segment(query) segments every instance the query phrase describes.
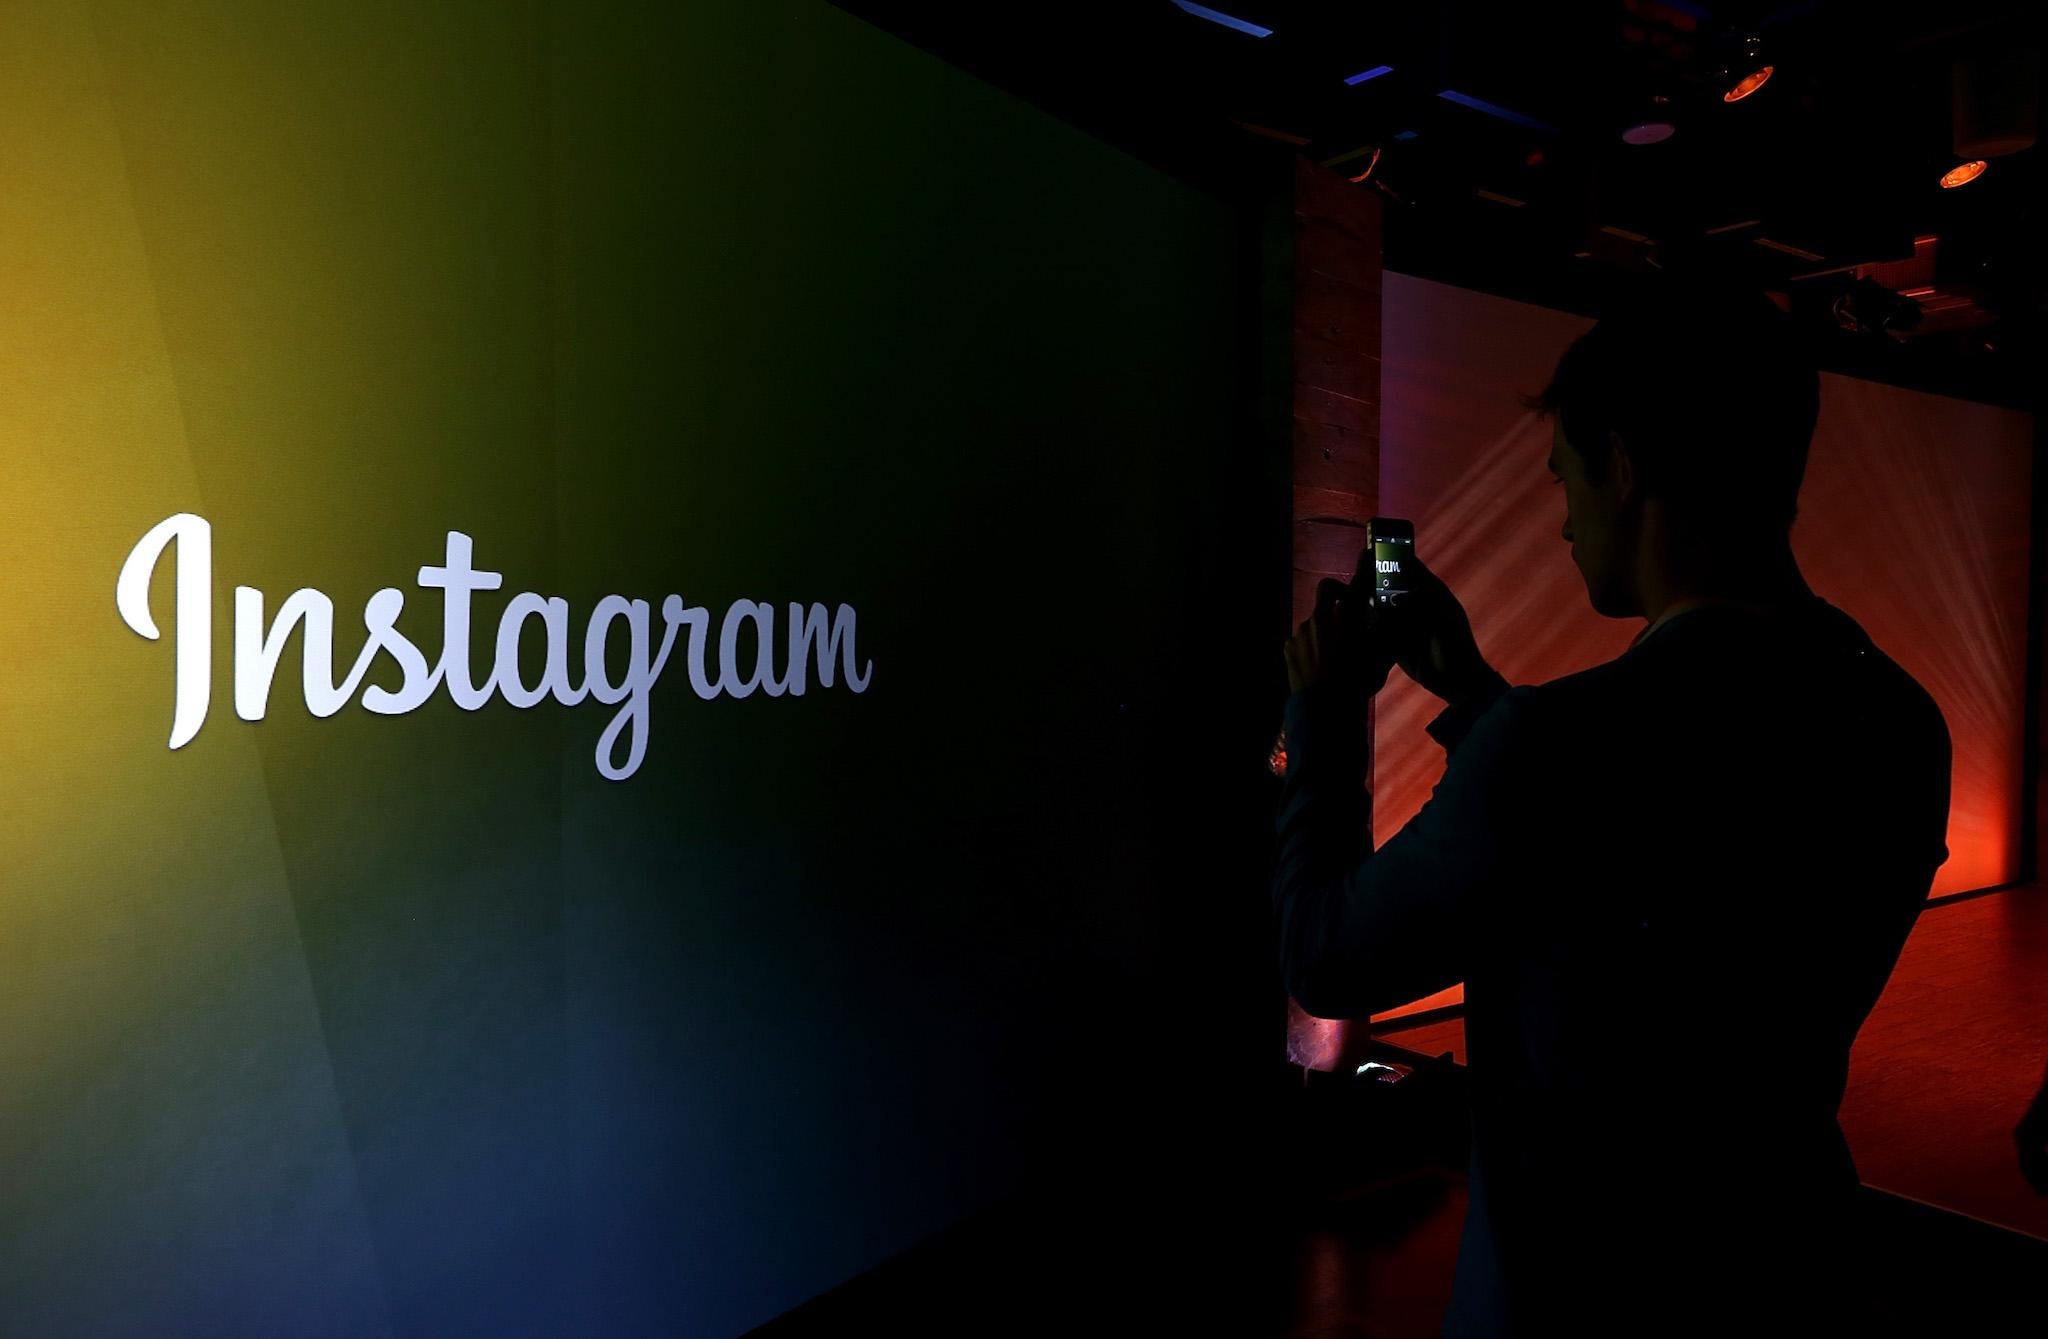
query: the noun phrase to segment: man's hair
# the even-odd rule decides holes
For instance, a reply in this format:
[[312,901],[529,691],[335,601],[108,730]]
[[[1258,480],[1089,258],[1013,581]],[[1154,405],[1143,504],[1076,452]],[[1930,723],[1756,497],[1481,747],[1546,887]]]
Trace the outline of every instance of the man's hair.
[[1791,526],[1818,410],[1818,372],[1786,316],[1758,290],[1660,275],[1634,292],[1565,351],[1546,390],[1531,401],[1532,407],[1559,417],[1567,443],[1582,456],[1593,479],[1604,479],[1611,455],[1609,431],[1621,436],[1644,489],[1687,518],[1758,534],[1781,535]]

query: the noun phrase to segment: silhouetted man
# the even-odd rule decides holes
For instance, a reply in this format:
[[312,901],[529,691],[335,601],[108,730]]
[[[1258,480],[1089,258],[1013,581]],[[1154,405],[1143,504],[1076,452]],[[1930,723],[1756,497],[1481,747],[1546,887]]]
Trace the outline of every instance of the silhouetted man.
[[[1858,1178],[1837,1120],[1853,1038],[1884,985],[1946,852],[1951,740],[1928,693],[1803,580],[1788,541],[1818,403],[1817,374],[1768,300],[1664,282],[1572,344],[1540,401],[1555,423],[1548,466],[1564,489],[1563,532],[1597,613],[1648,621],[1629,650],[1611,662],[1540,685],[1511,687],[1483,659],[1458,600],[1425,568],[1408,607],[1382,611],[1333,580],[1289,645],[1288,767],[1278,818],[1280,853],[1273,890],[1286,985],[1312,1015],[1357,1019],[1464,981],[1472,1111],[1470,1202],[1446,1334],[1528,1335],[1803,1332],[1910,1281],[1853,1275],[1861,1254],[1850,1208]],[[1395,663],[1448,704],[1427,728],[1450,754],[1443,778],[1422,811],[1371,853],[1361,712]]]

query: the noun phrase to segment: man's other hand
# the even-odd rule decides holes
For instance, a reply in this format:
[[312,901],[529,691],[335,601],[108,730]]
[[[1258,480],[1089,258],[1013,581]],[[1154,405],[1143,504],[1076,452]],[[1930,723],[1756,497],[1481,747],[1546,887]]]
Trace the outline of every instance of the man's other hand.
[[1396,660],[1383,616],[1368,592],[1354,597],[1352,588],[1332,577],[1319,582],[1315,609],[1285,646],[1291,693],[1322,685],[1334,688],[1343,701],[1361,707],[1383,686]]

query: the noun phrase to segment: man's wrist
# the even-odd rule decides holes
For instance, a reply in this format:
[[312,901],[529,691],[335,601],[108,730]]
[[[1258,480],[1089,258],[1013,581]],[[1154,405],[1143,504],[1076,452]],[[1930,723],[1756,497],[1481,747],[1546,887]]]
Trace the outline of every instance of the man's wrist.
[[1328,766],[1342,772],[1363,764],[1368,700],[1325,681],[1308,685],[1290,695],[1283,716],[1283,728],[1287,742],[1288,772],[1296,772],[1296,764],[1307,758],[1317,771]]

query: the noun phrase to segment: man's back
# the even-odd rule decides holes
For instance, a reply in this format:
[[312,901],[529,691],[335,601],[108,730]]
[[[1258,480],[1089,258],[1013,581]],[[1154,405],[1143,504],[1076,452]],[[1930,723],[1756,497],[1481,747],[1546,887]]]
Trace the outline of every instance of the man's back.
[[1668,1333],[1793,1301],[1831,1306],[1827,1256],[1840,1246],[1855,1171],[1836,1121],[1852,1039],[1888,977],[1945,851],[1950,764],[1948,731],[1934,702],[1842,612],[1819,600],[1785,614],[1717,604],[1684,611],[1612,663],[1500,698],[1453,747],[1446,782],[1472,745],[1498,793],[1527,801],[1491,809],[1492,876],[1473,889],[1466,915],[1467,1036],[1475,1108],[1472,1203],[1448,1333],[1594,1332]]

